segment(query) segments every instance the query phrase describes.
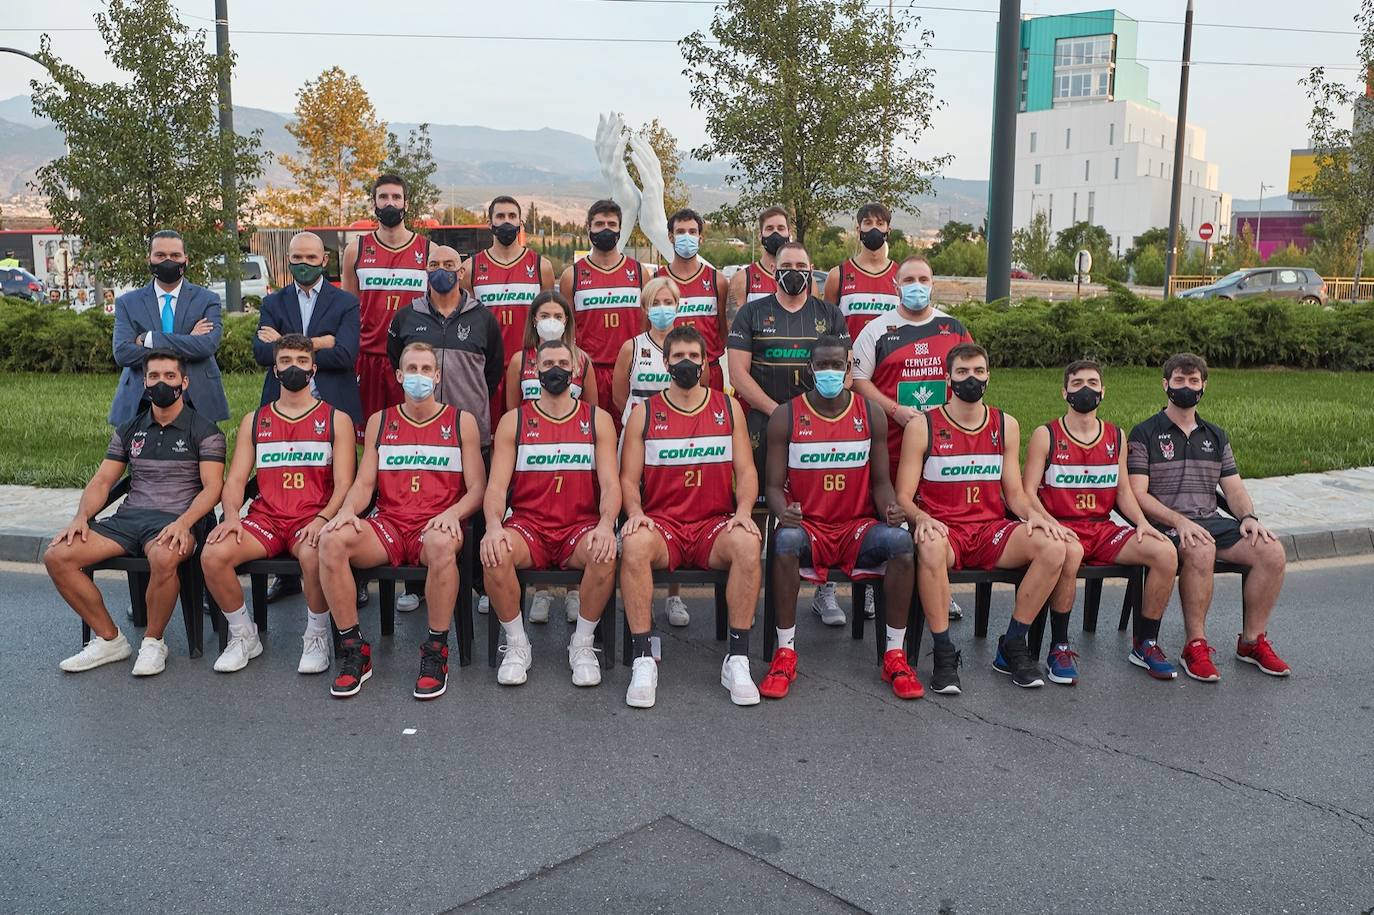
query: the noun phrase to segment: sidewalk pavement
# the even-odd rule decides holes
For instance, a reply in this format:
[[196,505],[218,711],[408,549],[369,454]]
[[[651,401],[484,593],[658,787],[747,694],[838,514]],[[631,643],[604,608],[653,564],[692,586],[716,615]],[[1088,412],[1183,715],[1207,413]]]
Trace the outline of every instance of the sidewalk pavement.
[[[1347,470],[1248,480],[1246,484],[1265,523],[1281,537],[1290,561],[1321,559],[1374,553],[1374,466]],[[52,536],[71,519],[79,503],[80,489],[44,489],[26,486],[0,485],[0,561],[37,562]]]

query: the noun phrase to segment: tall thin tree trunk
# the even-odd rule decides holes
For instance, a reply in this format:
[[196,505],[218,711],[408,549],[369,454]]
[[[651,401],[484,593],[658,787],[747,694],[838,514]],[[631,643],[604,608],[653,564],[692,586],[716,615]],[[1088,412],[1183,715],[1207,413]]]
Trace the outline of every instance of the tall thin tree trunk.
[[1358,302],[1358,291],[1360,279],[1362,273],[1367,234],[1369,228],[1368,223],[1365,222],[1361,224],[1357,241],[1357,246],[1351,295],[1351,303]]

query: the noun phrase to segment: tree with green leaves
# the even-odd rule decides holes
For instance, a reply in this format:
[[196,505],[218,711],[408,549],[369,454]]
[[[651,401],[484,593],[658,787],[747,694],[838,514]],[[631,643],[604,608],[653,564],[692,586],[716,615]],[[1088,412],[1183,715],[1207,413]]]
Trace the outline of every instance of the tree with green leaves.
[[1051,236],[1047,215],[1042,211],[1036,211],[1027,227],[1013,231],[1012,248],[1013,261],[1038,277],[1047,275],[1051,265],[1051,260],[1054,249],[1051,243]]
[[832,213],[851,212],[871,200],[914,212],[916,199],[931,189],[930,177],[947,163],[948,157],[919,159],[913,151],[940,105],[934,95],[932,70],[922,64],[932,36],[908,6],[889,15],[859,0],[725,0],[715,7],[710,26],[680,41],[693,106],[705,112],[708,141],[692,151],[700,161],[729,156],[735,163],[725,183],[739,192],[738,200],[712,214],[717,222],[747,223],[764,207],[782,204],[792,215],[793,236],[802,241]]
[[411,216],[434,215],[442,193],[431,179],[437,168],[433,155],[428,123],[423,123],[410,131],[404,145],[394,132],[386,131],[386,158],[379,171],[385,173],[395,174],[405,179],[407,190],[406,197],[407,211]]
[[[46,197],[53,222],[65,232],[82,237],[85,254],[99,266],[103,281],[136,285],[147,281],[149,236],[160,228],[173,228],[185,236],[191,277],[204,280],[209,260],[238,249],[241,239],[230,239],[223,233],[224,203],[220,176],[226,164],[235,174],[239,188],[250,187],[262,174],[265,157],[258,132],[223,143],[218,132],[217,84],[222,68],[233,66],[207,51],[207,33],[186,28],[169,0],[110,0],[107,9],[93,17],[110,61],[121,71],[121,78],[99,83],[88,81],[79,68],[56,57],[45,34],[37,57],[48,68],[51,80],[32,82],[34,114],[49,119],[66,136],[67,153],[38,168],[33,187]],[[251,216],[241,197],[237,204],[238,226],[245,233]]]
[[941,251],[956,241],[968,241],[974,238],[976,233],[973,224],[950,220],[939,230],[936,240],[931,246],[928,253],[932,256],[936,255]]
[[1125,263],[1134,264],[1138,256],[1147,248],[1154,248],[1161,251],[1168,247],[1168,229],[1164,227],[1154,227],[1146,230],[1134,238],[1132,243],[1122,258]]

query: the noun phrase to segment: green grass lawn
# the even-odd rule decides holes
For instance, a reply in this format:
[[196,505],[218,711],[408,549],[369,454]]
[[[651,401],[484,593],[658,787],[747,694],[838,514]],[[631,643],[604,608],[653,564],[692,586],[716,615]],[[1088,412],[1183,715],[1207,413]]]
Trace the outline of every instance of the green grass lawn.
[[[1214,369],[1201,413],[1229,430],[1243,476],[1258,477],[1374,465],[1374,373]],[[74,375],[0,374],[0,482],[53,487],[82,487],[99,462],[111,433],[105,419],[116,382],[116,375]],[[1031,427],[1061,414],[1065,408],[1060,397],[1061,372],[1048,369],[1001,369],[994,371],[988,400],[1019,418],[1026,438]],[[1158,369],[1116,368],[1108,371],[1103,417],[1128,428],[1164,405]],[[223,379],[235,419],[257,406],[261,385],[260,374],[235,374]]]

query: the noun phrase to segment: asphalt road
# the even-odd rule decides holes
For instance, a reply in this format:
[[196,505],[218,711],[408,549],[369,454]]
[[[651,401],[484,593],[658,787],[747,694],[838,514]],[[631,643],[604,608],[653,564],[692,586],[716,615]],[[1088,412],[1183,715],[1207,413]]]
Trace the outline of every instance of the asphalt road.
[[[214,675],[213,654],[189,661],[176,628],[167,673],[139,682],[125,664],[64,676],[56,663],[78,646],[79,626],[37,568],[0,566],[5,701],[0,706],[0,912],[764,912],[1367,912],[1374,906],[1374,684],[1367,661],[1374,563],[1311,564],[1292,573],[1271,635],[1297,673],[1286,681],[1266,677],[1230,656],[1239,616],[1235,577],[1221,579],[1211,626],[1222,682],[1158,684],[1124,661],[1128,638],[1106,622],[1095,635],[1075,635],[1084,679],[1077,687],[1019,691],[989,668],[995,644],[973,639],[971,618],[954,626],[964,657],[964,696],[901,702],[879,681],[871,647],[802,613],[799,678],[788,700],[745,710],[731,706],[717,679],[721,655],[703,597],[693,599],[690,630],[666,632],[658,708],[639,712],[622,704],[629,671],[618,665],[599,689],[578,690],[569,683],[562,621],[535,630],[535,666],[526,687],[502,689],[483,660],[452,675],[448,696],[425,705],[410,698],[423,615],[400,618],[396,639],[376,639],[376,616],[364,614],[378,672],[356,700],[331,701],[326,679],[295,674],[303,609],[297,599],[274,608],[268,651],[242,674]],[[1166,618],[1162,643],[1176,656],[1183,632],[1176,608]],[[992,610],[995,631],[1009,614],[1009,592],[998,589]],[[122,581],[102,579],[108,601],[121,607]],[[1104,624],[1121,591],[1104,590]]]

